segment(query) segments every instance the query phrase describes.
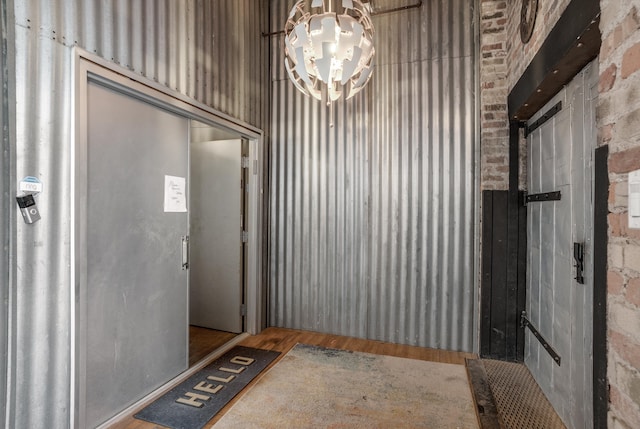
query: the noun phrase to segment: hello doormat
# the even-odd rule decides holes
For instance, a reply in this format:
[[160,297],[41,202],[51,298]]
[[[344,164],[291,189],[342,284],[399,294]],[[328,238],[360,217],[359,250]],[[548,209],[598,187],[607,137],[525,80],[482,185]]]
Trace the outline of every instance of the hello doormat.
[[135,415],[135,418],[175,429],[201,429],[210,420],[252,380],[272,362],[281,353],[272,351],[239,346],[237,346],[168,392]]

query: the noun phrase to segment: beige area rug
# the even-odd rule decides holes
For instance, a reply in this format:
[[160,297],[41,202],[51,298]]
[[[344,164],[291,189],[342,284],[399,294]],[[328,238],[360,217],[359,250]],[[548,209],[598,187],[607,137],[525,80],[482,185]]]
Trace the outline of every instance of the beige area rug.
[[464,366],[337,350],[298,344],[279,362],[272,368],[214,425],[215,429],[234,428],[432,428],[437,429],[478,428],[469,384]]

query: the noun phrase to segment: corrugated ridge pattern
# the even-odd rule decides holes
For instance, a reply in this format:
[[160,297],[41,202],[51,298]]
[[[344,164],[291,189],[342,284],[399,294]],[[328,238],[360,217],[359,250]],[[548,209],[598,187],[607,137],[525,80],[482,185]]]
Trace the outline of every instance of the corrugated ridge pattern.
[[[14,390],[10,396],[16,427],[62,427],[68,419],[69,393],[71,290],[70,262],[71,224],[70,164],[69,147],[71,136],[71,98],[66,92],[72,85],[69,69],[72,52],[51,40],[39,40],[31,36],[28,30],[18,27],[16,31],[17,45],[30,55],[16,54],[16,91],[17,177],[36,176],[43,182],[44,190],[36,199],[43,220],[31,225],[25,225],[20,218],[17,228],[17,268],[13,335],[15,347]],[[27,402],[32,406],[23,407]]]
[[[472,352],[475,343],[476,295],[474,268],[474,238],[476,187],[475,171],[476,135],[476,41],[474,1],[458,0],[449,2],[425,2],[421,8],[373,17],[376,28],[376,70],[370,85],[354,99],[335,103],[332,129],[327,107],[301,95],[287,79],[283,64],[283,37],[272,38],[272,114],[270,248],[271,325],[335,333],[400,343]],[[287,17],[289,2],[273,1],[271,31],[279,30]]]
[[102,57],[254,126],[261,128],[264,114],[260,101],[262,82],[267,72],[262,63],[262,3],[257,0],[219,0],[214,2],[206,0],[149,0],[137,1],[123,0],[103,1],[93,0],[83,1],[57,0],[48,2],[29,0],[16,2],[16,24],[64,46],[79,46]]
[[11,216],[14,205],[11,190],[12,186],[11,175],[14,152],[10,135],[13,129],[10,125],[9,112],[10,108],[9,97],[9,81],[14,79],[9,78],[9,62],[8,51],[10,35],[8,30],[12,24],[7,15],[7,0],[0,0],[0,90],[2,94],[0,105],[0,205],[0,424],[5,424],[6,410],[8,356],[9,308],[9,290],[14,271],[11,267]]
[[260,10],[265,7],[259,0],[222,0],[214,2],[204,0],[86,1],[58,0],[54,1],[27,0],[15,2],[16,56],[16,180],[28,175],[38,176],[45,186],[37,200],[43,219],[33,225],[26,225],[19,219],[15,231],[17,271],[12,308],[16,323],[11,332],[14,349],[12,356],[9,427],[68,427],[70,419],[72,298],[71,272],[73,265],[71,250],[72,243],[71,204],[72,91],[75,84],[71,78],[74,60],[71,47],[76,45],[190,97],[257,127],[261,127],[265,113],[262,107],[267,69],[263,64],[261,26],[265,19]]

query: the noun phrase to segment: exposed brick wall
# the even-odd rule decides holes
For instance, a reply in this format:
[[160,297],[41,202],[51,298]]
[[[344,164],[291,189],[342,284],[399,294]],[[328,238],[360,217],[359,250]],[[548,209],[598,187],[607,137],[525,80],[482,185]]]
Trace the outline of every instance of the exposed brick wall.
[[598,112],[599,144],[608,144],[610,148],[609,168],[610,172],[609,211],[608,311],[608,360],[610,392],[609,428],[640,428],[640,230],[629,230],[628,225],[628,172],[640,167],[640,1],[601,0],[601,29],[603,40],[599,57],[600,69]]
[[506,18],[507,0],[482,0],[480,13],[481,43],[481,176],[481,186],[483,190],[508,190],[509,164],[509,129],[507,107],[507,97],[508,93],[507,82]]
[[[508,94],[531,61],[540,46],[570,0],[539,0],[539,12],[531,41],[525,45],[521,44],[519,32],[521,1],[499,0],[480,0],[481,54],[481,184],[482,190],[508,190],[508,133],[507,98]],[[521,170],[520,187],[524,189],[524,181],[526,169],[526,158],[520,158]]]

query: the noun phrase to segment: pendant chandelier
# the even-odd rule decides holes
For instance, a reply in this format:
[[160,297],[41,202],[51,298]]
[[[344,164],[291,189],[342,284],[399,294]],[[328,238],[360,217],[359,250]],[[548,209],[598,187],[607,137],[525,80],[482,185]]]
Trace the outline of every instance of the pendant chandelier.
[[332,0],[315,0],[299,0],[292,8],[284,28],[285,38],[285,66],[290,79],[300,91],[319,100],[323,100],[323,93],[328,104],[344,95],[347,100],[358,93],[367,83],[372,75],[374,54],[373,37],[374,29],[370,17],[361,0],[339,0],[342,4],[342,11],[332,11]]

